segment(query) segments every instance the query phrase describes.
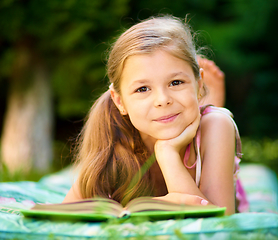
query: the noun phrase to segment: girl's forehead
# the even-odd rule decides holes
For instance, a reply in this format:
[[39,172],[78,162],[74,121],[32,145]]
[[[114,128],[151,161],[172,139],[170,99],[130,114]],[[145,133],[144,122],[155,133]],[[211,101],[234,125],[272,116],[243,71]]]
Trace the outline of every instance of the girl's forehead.
[[125,63],[121,76],[121,84],[130,84],[135,81],[140,83],[145,82],[151,79],[159,78],[164,79],[168,79],[180,76],[184,77],[195,78],[193,69],[191,65],[188,61],[179,58],[171,54],[166,51],[156,51],[150,54],[141,54],[130,56]]
[[[177,55],[164,49],[155,49],[157,50],[151,52],[145,53],[140,53],[131,55],[126,58],[122,66],[121,76],[128,68],[136,69],[141,67],[145,64],[143,63],[148,63],[146,67],[153,66],[157,66],[154,64],[159,63],[174,63],[172,62],[179,63],[174,65],[175,68],[175,65],[178,69],[178,66],[185,65],[189,66],[192,70],[193,69],[189,59],[185,57],[181,56],[177,56]],[[144,71],[145,69],[146,68],[141,68],[140,71]]]

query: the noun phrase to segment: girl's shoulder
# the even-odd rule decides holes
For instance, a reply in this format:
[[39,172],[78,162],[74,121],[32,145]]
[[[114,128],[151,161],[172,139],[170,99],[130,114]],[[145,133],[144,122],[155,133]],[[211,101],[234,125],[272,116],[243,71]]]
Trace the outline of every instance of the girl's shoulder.
[[208,149],[215,151],[218,151],[228,145],[233,146],[235,139],[238,139],[237,129],[232,117],[232,115],[229,110],[212,106],[209,106],[202,112],[203,109],[201,109],[201,116],[202,114],[200,125],[201,135],[201,139],[200,143],[202,147],[202,154]]
[[233,118],[233,114],[226,108],[222,107],[217,107],[213,105],[209,105],[211,104],[207,105],[200,106],[200,112],[202,116],[207,115],[209,113],[220,113],[229,117],[229,118]]
[[[223,155],[228,156],[232,156],[228,159],[234,160],[235,149],[237,149],[237,134],[235,130],[235,126],[233,122],[232,118],[228,110],[213,108],[215,109],[209,111],[202,115],[200,125],[200,143],[201,155],[203,160],[211,163],[215,163],[219,164],[219,158],[215,156]],[[220,158],[223,159],[223,157]]]
[[242,146],[239,132],[236,124],[233,118],[233,114],[229,110],[225,108],[216,107],[212,105],[208,105],[202,106],[200,108],[201,115],[202,115],[200,124],[202,139],[210,145],[216,143],[220,144],[224,144],[228,141],[232,141],[236,140],[236,156],[241,159],[242,155]]
[[215,126],[217,128],[233,128],[234,130],[235,124],[235,123],[233,119],[233,115],[228,109],[220,107],[216,107],[212,105],[206,105],[200,107],[201,119],[201,126],[202,130],[203,128]]

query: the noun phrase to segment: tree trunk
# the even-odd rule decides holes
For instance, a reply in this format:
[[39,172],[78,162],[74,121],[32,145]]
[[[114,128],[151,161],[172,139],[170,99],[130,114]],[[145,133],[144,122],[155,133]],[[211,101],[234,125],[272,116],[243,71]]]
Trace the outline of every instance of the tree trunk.
[[24,174],[28,174],[32,168],[43,173],[49,169],[52,159],[52,138],[53,118],[50,83],[45,66],[42,63],[28,47],[22,45],[17,48],[16,58],[10,83],[10,91],[8,96],[6,113],[4,123],[1,141],[1,151],[3,163],[12,175],[18,172]]

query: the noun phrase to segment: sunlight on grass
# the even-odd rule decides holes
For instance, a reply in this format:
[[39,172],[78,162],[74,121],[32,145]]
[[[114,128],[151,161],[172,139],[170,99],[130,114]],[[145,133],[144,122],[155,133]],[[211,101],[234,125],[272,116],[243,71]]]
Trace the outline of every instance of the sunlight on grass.
[[253,139],[245,137],[243,138],[242,139],[243,153],[242,162],[247,163],[256,163],[263,164],[269,167],[273,170],[278,174],[278,139],[274,140],[268,138],[260,139]]
[[24,181],[37,181],[42,177],[47,174],[53,173],[58,171],[66,167],[70,164],[72,159],[70,158],[72,157],[70,151],[70,143],[66,143],[59,141],[54,141],[53,144],[53,157],[52,166],[47,170],[43,172],[39,172],[35,169],[31,169],[28,173],[25,173],[25,171],[21,171],[19,170],[16,172],[12,174],[7,167],[3,162],[1,158],[1,145],[0,148],[0,182]]

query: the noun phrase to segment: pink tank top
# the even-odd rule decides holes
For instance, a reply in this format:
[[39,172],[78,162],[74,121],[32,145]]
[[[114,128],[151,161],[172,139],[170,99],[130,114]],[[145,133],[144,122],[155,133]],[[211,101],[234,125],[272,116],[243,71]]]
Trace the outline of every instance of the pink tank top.
[[[210,105],[200,106],[201,117],[206,114],[213,112],[218,112],[223,114],[229,117],[233,123],[235,128],[236,140],[236,152],[235,156],[234,177],[234,181],[236,193],[237,207],[238,212],[245,212],[249,210],[249,205],[247,199],[246,194],[239,178],[238,177],[240,158],[242,157],[241,148],[241,142],[239,132],[236,123],[234,122],[232,113],[226,108],[221,108]],[[196,150],[196,160],[192,166],[188,166],[187,163],[189,159],[190,151],[191,144],[188,145],[185,154],[183,162],[184,162],[185,167],[189,169],[196,168],[196,176],[195,181],[197,186],[199,187],[201,176],[201,171],[202,164],[200,154],[200,143],[201,131],[199,126],[199,128],[196,135],[193,141],[195,152]]]

